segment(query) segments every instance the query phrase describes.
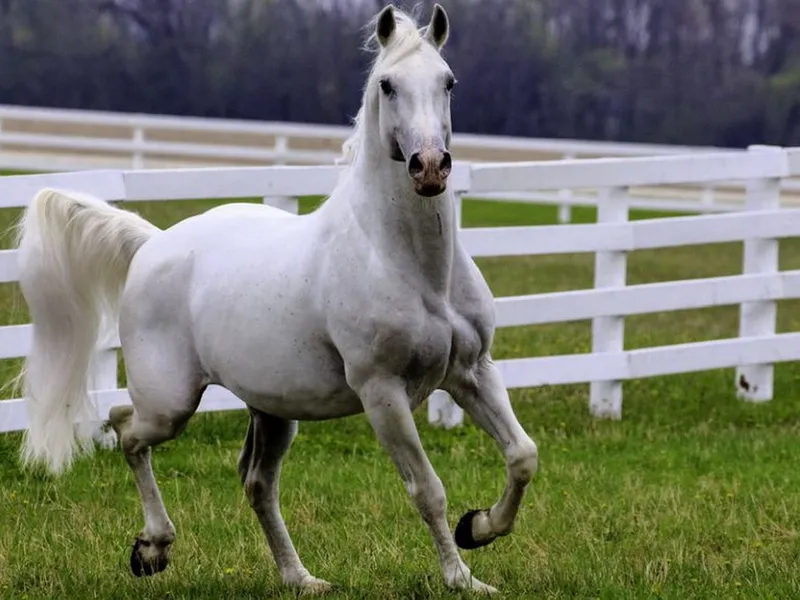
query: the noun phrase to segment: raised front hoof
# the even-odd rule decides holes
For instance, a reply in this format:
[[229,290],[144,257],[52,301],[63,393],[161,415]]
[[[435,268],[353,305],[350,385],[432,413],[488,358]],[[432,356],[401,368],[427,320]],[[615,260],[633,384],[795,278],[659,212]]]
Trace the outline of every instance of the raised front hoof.
[[169,546],[159,546],[141,538],[137,538],[133,545],[130,560],[130,566],[132,574],[137,577],[147,576],[151,576],[166,569],[169,563]]
[[481,509],[479,510],[471,510],[464,514],[457,524],[454,534],[456,544],[461,548],[466,550],[475,549],[489,544],[495,540],[497,536],[491,532],[488,517],[488,509]]

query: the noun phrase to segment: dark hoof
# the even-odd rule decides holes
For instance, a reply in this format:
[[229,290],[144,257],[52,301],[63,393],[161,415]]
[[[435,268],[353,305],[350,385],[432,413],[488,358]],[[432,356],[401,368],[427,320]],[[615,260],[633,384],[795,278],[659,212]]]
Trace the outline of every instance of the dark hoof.
[[131,554],[130,563],[131,570],[134,576],[138,577],[145,576],[151,576],[162,571],[167,567],[169,562],[168,555],[168,547],[160,548],[150,542],[137,538],[134,543]]
[[466,550],[475,549],[489,544],[496,538],[492,537],[479,541],[474,539],[473,534],[472,522],[477,514],[488,512],[486,508],[482,510],[471,510],[464,514],[458,523],[455,530],[454,536],[456,544],[461,548]]

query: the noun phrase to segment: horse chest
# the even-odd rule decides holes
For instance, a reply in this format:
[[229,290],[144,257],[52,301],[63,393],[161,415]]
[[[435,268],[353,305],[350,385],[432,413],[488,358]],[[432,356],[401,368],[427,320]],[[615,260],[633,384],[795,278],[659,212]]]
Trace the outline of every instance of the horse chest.
[[412,392],[411,396],[420,395],[425,396],[440,386],[446,379],[470,369],[477,361],[484,346],[484,341],[480,331],[469,318],[448,305],[428,314],[417,327],[411,329],[422,335],[410,335],[396,340],[406,345],[405,352],[398,349],[396,356],[405,356],[405,363],[400,374],[411,383],[418,394]]

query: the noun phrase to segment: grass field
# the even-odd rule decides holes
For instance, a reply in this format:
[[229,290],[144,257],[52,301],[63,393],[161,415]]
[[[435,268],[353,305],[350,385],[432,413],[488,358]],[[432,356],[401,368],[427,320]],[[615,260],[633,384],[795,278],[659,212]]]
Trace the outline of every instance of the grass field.
[[[588,385],[516,391],[512,395],[520,420],[540,446],[540,468],[521,511],[516,532],[490,546],[464,554],[475,575],[512,598],[784,598],[800,596],[798,529],[800,525],[800,365],[777,365],[774,402],[757,406],[735,399],[732,369],[630,382],[624,385],[624,420],[598,423],[588,415]],[[128,573],[130,542],[143,524],[132,476],[119,452],[100,451],[58,481],[19,470],[16,459],[20,435],[0,435],[0,598],[242,598],[293,597],[281,584],[259,526],[242,493],[235,465],[246,427],[245,413],[198,414],[181,438],[156,449],[155,471],[178,535],[170,568],[154,578],[137,580]],[[432,544],[387,456],[381,450],[362,415],[332,422],[301,424],[299,436],[285,463],[281,492],[284,514],[298,550],[311,572],[336,584],[332,597],[390,599],[447,597]],[[416,417],[425,446],[448,491],[450,520],[453,525],[466,509],[488,506],[500,495],[505,475],[501,457],[487,435],[470,423],[455,431],[432,430],[421,409]],[[573,289],[591,286],[592,255],[479,260],[496,296]],[[718,245],[632,253],[629,260],[629,283],[640,283],[740,273],[741,244]],[[736,336],[738,312],[736,306],[629,318],[627,322],[627,348]],[[498,358],[582,352],[590,348],[589,322],[499,330],[493,352]],[[556,208],[468,202],[464,214],[469,225],[554,223]],[[135,204],[144,216],[163,226],[212,205],[209,201]],[[14,286],[1,287],[2,323],[27,322],[24,306]],[[779,303],[779,331],[800,331],[800,302]],[[800,268],[800,239],[781,243],[781,268]],[[593,221],[592,210],[575,210],[575,220]],[[0,227],[9,224],[15,213],[0,211]],[[17,364],[11,360],[1,372],[6,381]]]

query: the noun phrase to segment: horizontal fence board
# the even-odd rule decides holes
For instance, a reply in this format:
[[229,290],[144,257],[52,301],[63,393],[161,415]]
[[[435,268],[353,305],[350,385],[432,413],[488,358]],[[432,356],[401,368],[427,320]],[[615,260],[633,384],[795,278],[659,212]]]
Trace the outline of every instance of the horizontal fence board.
[[279,161],[293,161],[324,164],[331,163],[338,155],[329,151],[322,151],[265,147],[237,146],[209,143],[166,142],[162,141],[135,141],[130,139],[48,135],[44,134],[18,134],[2,133],[0,137],[0,143],[10,145],[32,147],[41,150],[53,149],[98,152],[114,152],[120,154],[167,155],[198,158],[225,159],[236,159],[268,162]]
[[0,359],[8,359],[24,357],[28,355],[32,349],[33,335],[33,324],[23,324],[21,325],[10,325],[0,327]]
[[518,388],[583,383],[592,381],[625,380],[734,367],[746,364],[775,363],[800,360],[800,333],[788,333],[772,336],[726,339],[641,349],[615,353],[580,354],[503,360],[497,361],[506,385],[509,389]]
[[[220,386],[212,385],[205,391],[197,412],[214,412],[218,411],[243,409],[247,406],[232,393]],[[0,401],[0,433],[23,430],[27,427],[28,419],[25,399],[14,399],[10,400]],[[116,389],[96,391],[91,393],[98,410],[98,414],[102,420],[107,420],[110,407],[131,404],[130,396],[127,389]]]
[[618,288],[592,289],[500,298],[496,298],[497,327],[509,327],[584,320],[602,316],[624,316],[729,305],[752,301],[777,300],[800,297],[800,270],[768,274],[742,275],[703,279],[628,286]]
[[[336,186],[342,167],[334,166],[270,166],[261,167],[145,170],[127,171],[123,173],[126,200],[132,201],[169,199],[176,200],[198,198],[223,198],[277,196],[329,195]],[[470,164],[456,161],[449,179],[449,186],[455,191],[467,190],[470,184]]]
[[474,257],[485,257],[535,255],[594,252],[598,250],[608,250],[625,249],[632,246],[632,232],[626,223],[620,224],[592,224],[472,228],[462,229],[459,233],[460,240],[469,254]]
[[471,256],[482,257],[555,254],[603,251],[626,251],[739,241],[757,238],[783,238],[797,236],[800,231],[800,209],[781,209],[776,211],[746,212],[652,219],[610,224],[586,224],[507,227],[469,228],[461,230],[460,239]]
[[635,250],[738,241],[759,238],[784,238],[797,236],[800,231],[800,209],[781,209],[772,211],[740,212],[732,214],[720,214],[635,221],[629,224],[633,229],[633,246]]
[[19,278],[19,269],[17,261],[17,250],[2,250],[0,253],[0,283],[16,282]]
[[222,119],[100,111],[22,107],[10,105],[0,105],[0,119],[8,119],[92,126],[112,126],[158,130],[169,130],[260,135],[274,135],[326,139],[331,138],[345,140],[352,132],[352,128],[344,126],[229,119]]
[[[654,211],[700,213],[723,213],[741,211],[745,208],[744,201],[734,202],[724,201],[705,202],[699,199],[659,199],[642,196],[628,195],[628,206],[633,209],[640,209]],[[468,194],[464,197],[473,200],[503,203],[547,204],[562,206],[581,206],[592,207],[597,205],[597,196],[593,194],[574,194],[568,197],[558,193],[516,193],[509,192],[493,194]]]
[[[608,289],[592,289],[520,296],[500,297],[495,299],[498,327],[510,327],[591,319],[600,316],[622,316],[721,306],[761,300],[780,300],[800,297],[800,271],[788,271],[772,274],[742,275],[631,286]],[[31,324],[0,327],[0,359],[25,357],[31,351],[33,328]],[[8,255],[14,255],[13,251],[0,252],[0,273]],[[118,336],[108,341],[111,348],[119,348]]]
[[[786,150],[788,158],[790,176],[800,176],[800,148],[787,148]],[[793,185],[789,189],[795,189],[800,188],[800,182],[793,182],[788,182]]]
[[668,156],[624,158],[607,158],[542,162],[477,164],[473,168],[471,192],[516,192],[579,187],[610,187],[697,183],[719,181],[730,179],[747,179],[765,177],[785,177],[789,175],[788,158],[784,153],[762,153],[741,151],[737,153],[716,153]]
[[99,197],[105,200],[119,200],[125,196],[123,180],[121,172],[116,170],[99,170],[67,173],[56,173],[29,175],[13,175],[0,177],[0,208],[21,207],[26,207],[37,193],[44,188],[55,188],[65,190],[78,191]]
[[219,199],[270,196],[327,195],[333,190],[337,182],[341,168],[334,166],[323,167],[281,166],[277,167],[260,167],[177,169],[129,171],[123,173],[126,194],[125,199],[129,201],[176,200],[203,198],[215,198]]
[[[497,364],[507,388],[511,389],[549,385],[571,384],[607,380],[623,380],[732,367],[743,364],[772,363],[800,360],[800,332],[772,336],[728,339],[643,349],[616,353],[578,354],[574,355],[498,360]],[[25,428],[27,421],[24,399],[0,401],[0,433]],[[204,394],[199,411],[210,411],[243,408],[244,404],[232,394],[217,386],[213,386]],[[130,402],[127,390],[108,390],[95,393],[101,417],[105,419],[111,406]]]
[[[8,119],[91,126],[112,126],[144,129],[149,130],[245,134],[255,136],[281,136],[312,139],[330,139],[343,142],[352,132],[352,127],[344,126],[232,119],[94,111],[0,105],[0,119]],[[458,149],[545,152],[581,155],[621,155],[628,156],[659,155],[694,152],[740,152],[732,149],[713,147],[582,140],[571,139],[527,138],[460,133],[453,134],[453,146]]]

